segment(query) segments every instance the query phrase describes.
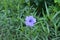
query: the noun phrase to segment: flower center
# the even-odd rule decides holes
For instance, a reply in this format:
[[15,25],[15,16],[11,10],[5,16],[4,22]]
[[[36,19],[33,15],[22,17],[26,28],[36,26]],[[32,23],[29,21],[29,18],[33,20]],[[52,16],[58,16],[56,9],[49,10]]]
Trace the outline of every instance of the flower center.
[[29,20],[29,22],[32,22],[32,20]]

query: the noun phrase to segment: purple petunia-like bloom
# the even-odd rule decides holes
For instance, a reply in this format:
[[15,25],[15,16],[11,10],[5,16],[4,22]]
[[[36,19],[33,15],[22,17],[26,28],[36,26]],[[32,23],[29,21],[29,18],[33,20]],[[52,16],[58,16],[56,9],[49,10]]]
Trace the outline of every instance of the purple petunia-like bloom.
[[26,16],[25,21],[26,26],[30,26],[31,27],[35,25],[33,24],[37,21],[36,20],[33,16]]

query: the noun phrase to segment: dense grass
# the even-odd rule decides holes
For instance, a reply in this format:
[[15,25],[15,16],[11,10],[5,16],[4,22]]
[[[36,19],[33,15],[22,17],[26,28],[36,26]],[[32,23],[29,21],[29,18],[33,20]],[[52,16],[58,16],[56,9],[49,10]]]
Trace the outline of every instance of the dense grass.
[[[51,6],[47,7],[47,3],[45,1],[44,3],[46,10],[46,14],[43,9],[42,7],[42,17],[39,16],[41,15],[36,15],[37,13],[36,8],[35,8],[32,6],[31,8],[30,3],[29,1],[19,0],[0,0],[0,40],[60,40],[60,13],[60,9],[55,6]],[[26,26],[24,22],[25,22],[25,18],[26,16],[30,16],[30,15],[34,16],[35,19],[36,17],[36,21],[37,21],[34,26],[34,27],[31,28]],[[59,10],[59,11],[57,10],[58,8]]]

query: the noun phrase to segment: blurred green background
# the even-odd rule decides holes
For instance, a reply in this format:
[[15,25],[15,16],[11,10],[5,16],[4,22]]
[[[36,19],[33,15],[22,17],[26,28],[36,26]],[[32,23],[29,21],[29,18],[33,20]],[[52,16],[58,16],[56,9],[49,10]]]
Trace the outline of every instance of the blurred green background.
[[[60,40],[60,0],[0,0],[0,40]],[[25,18],[26,16],[30,16],[31,15],[35,17],[37,22],[35,23],[34,27],[31,28],[26,26],[24,23],[25,22]]]

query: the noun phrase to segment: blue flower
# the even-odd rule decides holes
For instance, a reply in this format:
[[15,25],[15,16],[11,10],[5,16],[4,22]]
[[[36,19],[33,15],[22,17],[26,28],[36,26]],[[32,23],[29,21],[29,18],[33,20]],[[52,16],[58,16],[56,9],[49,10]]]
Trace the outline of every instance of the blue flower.
[[30,26],[30,27],[34,26],[34,25],[36,21],[36,19],[32,16],[26,16],[25,21],[26,26]]

